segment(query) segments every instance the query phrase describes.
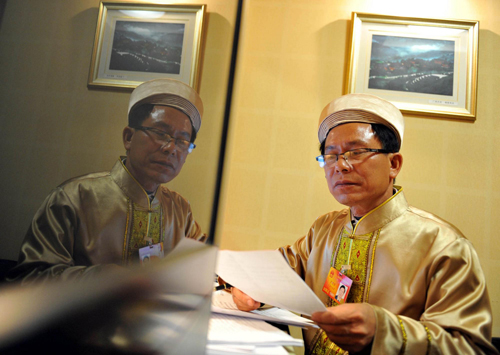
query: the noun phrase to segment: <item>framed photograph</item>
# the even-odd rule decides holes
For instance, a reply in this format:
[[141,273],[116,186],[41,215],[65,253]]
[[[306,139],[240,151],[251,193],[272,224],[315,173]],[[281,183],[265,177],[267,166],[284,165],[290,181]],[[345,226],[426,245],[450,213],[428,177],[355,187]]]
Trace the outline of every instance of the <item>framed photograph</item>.
[[413,18],[357,13],[352,13],[351,47],[345,86],[347,93],[365,93],[379,96],[395,104],[402,112],[440,117],[470,120],[475,120],[476,114],[478,48],[479,21]]
[[99,11],[88,83],[88,87],[99,88],[114,88],[131,90],[143,82],[153,79],[162,78],[172,78],[183,82],[191,86],[198,91],[199,85],[204,21],[206,5],[169,5],[141,2],[101,2]]

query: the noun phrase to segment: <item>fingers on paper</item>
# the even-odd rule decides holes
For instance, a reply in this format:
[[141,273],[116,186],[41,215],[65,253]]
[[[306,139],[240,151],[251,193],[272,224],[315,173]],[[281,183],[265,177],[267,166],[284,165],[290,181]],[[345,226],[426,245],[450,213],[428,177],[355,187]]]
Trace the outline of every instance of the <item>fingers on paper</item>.
[[251,311],[256,309],[260,307],[260,302],[258,302],[253,299],[249,296],[240,290],[234,287],[231,290],[233,300],[239,309],[243,311]]
[[362,350],[372,342],[375,332],[376,319],[374,310],[368,304],[345,304],[340,306],[328,308],[327,312],[317,312],[312,315],[312,320],[316,322],[325,332],[330,340],[345,350],[352,352],[356,352]]

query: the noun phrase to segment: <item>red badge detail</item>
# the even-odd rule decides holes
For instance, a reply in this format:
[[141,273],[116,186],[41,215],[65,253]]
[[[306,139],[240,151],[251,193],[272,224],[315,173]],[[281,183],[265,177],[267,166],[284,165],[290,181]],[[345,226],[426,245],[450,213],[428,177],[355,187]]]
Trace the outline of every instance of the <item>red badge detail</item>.
[[346,246],[346,242],[345,241],[343,247],[345,250]]
[[358,259],[360,255],[360,251],[358,250],[357,255]]
[[142,221],[140,221],[139,226],[141,229],[142,225]]
[[325,344],[328,340],[328,339],[325,335],[325,338],[323,342]]
[[356,281],[359,281],[359,275],[356,275]]

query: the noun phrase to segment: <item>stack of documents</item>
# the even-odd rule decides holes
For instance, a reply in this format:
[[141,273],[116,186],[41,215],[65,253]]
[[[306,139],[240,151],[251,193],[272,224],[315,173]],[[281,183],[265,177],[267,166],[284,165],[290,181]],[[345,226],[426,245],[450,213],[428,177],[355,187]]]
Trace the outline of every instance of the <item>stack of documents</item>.
[[303,346],[303,341],[292,337],[279,329],[265,322],[266,321],[302,327],[318,327],[310,320],[296,315],[291,312],[274,307],[245,312],[238,310],[229,292],[223,291],[217,291],[212,294],[212,315],[210,320],[207,347],[207,354],[226,354],[230,353],[239,354],[289,354],[282,346]]
[[275,327],[261,320],[238,317],[215,313],[213,313],[209,322],[209,327],[207,343],[207,354],[285,354],[289,353],[282,346],[303,346],[303,341],[300,339],[295,339],[286,333]]
[[224,291],[215,292],[212,297],[212,314],[210,319],[207,346],[207,354],[245,354],[289,354],[283,346],[303,346],[302,339],[293,339],[290,335],[263,321],[303,327],[318,327],[314,322],[289,311],[310,316],[313,312],[326,310],[324,305],[302,279],[292,270],[278,251],[262,251],[240,252],[224,250],[219,251],[216,272],[221,277],[227,282],[243,291],[256,300],[276,307],[260,309],[250,312],[239,311],[234,303],[230,294]]

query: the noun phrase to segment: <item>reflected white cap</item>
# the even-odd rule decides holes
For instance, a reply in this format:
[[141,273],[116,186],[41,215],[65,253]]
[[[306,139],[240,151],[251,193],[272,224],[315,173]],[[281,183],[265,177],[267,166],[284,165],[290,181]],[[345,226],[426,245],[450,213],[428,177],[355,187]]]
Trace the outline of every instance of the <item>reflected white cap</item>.
[[196,91],[185,83],[172,79],[155,79],[143,83],[136,87],[131,94],[129,103],[128,114],[130,115],[131,110],[135,107],[144,104],[149,104],[167,106],[172,107],[179,110],[188,116],[197,133],[201,126],[201,122],[203,111],[203,104],[201,99]]

